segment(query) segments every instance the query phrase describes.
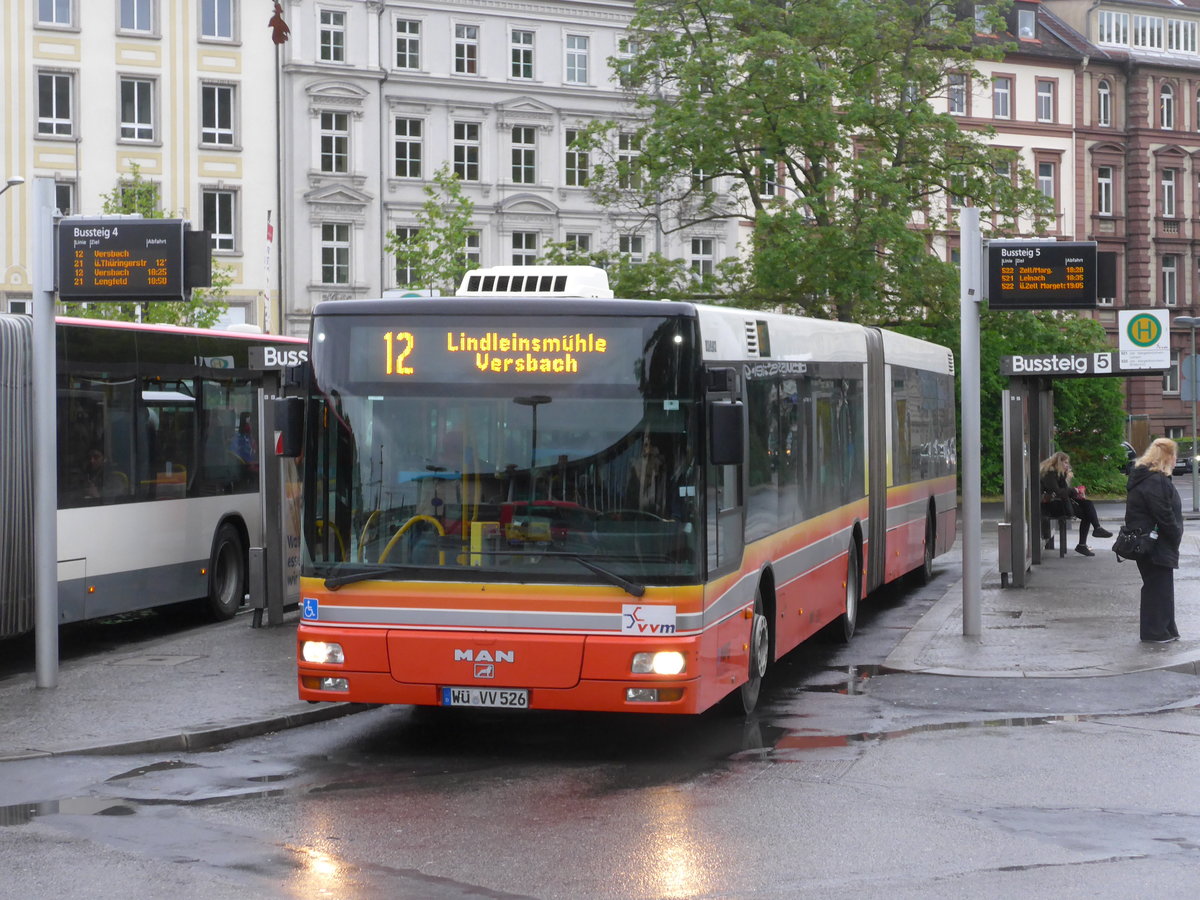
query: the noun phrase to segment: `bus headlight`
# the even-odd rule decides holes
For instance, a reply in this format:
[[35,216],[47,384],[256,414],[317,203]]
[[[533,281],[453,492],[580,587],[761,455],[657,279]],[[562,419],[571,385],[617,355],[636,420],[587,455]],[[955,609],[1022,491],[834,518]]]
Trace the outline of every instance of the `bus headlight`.
[[678,651],[658,651],[656,652],[639,652],[634,655],[632,666],[632,673],[639,674],[678,675],[685,671],[685,659],[684,654]]
[[322,664],[344,664],[344,653],[341,645],[337,643],[314,641],[306,641],[302,644],[301,653],[302,657],[306,662]]

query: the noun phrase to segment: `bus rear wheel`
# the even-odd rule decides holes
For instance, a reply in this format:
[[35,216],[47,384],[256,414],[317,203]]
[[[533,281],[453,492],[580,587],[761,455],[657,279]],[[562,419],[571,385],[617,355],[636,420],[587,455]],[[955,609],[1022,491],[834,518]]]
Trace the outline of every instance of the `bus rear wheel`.
[[932,508],[927,514],[925,533],[925,542],[922,567],[917,570],[917,580],[919,584],[926,585],[932,580],[934,572],[934,555],[936,540],[936,522]]
[[228,521],[220,526],[214,539],[209,568],[209,591],[207,601],[209,613],[218,621],[230,619],[234,616],[243,602],[247,580],[247,557],[245,545],[238,529]]
[[845,590],[845,611],[838,619],[835,628],[838,638],[843,642],[849,642],[855,632],[859,603],[861,596],[861,571],[857,546],[852,544],[848,552],[847,571]]

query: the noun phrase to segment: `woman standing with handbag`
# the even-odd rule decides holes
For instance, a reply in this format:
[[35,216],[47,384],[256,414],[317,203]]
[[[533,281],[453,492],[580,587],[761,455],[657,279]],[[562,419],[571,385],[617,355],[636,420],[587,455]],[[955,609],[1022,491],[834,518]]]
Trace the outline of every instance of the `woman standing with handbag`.
[[1183,534],[1183,520],[1181,499],[1171,480],[1177,454],[1177,443],[1164,437],[1154,440],[1136,463],[1128,476],[1126,521],[1126,528],[1139,528],[1146,534],[1157,531],[1155,547],[1148,558],[1136,561],[1142,580],[1140,599],[1140,637],[1143,642],[1166,643],[1179,639],[1174,613],[1173,570],[1178,567],[1180,542]]

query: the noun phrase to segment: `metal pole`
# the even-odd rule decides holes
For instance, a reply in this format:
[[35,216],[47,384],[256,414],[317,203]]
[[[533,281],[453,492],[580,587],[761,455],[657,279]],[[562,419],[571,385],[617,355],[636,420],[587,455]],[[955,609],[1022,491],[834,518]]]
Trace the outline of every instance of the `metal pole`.
[[34,461],[34,558],[36,684],[39,689],[57,687],[59,658],[57,561],[56,396],[57,392],[54,271],[55,243],[55,187],[53,178],[37,177],[34,184],[32,245],[33,253],[33,357],[32,374],[36,445],[42,449]]
[[980,396],[981,384],[980,363],[979,303],[981,299],[982,244],[979,226],[979,209],[974,207],[962,207],[959,216],[960,242],[960,345],[961,367],[962,441],[963,563],[963,636],[979,636],[981,632],[981,511]]
[[1192,398],[1191,409],[1192,443],[1190,451],[1190,464],[1192,485],[1192,512],[1200,511],[1200,497],[1198,497],[1198,487],[1197,458],[1198,454],[1197,441],[1197,420],[1196,349],[1196,333],[1197,319],[1193,317],[1190,329],[1191,337],[1191,380]]

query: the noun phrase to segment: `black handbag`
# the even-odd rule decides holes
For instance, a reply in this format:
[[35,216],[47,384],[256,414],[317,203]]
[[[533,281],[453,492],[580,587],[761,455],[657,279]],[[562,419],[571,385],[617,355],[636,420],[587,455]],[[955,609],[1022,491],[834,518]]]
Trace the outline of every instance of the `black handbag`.
[[1137,528],[1129,528],[1122,525],[1112,548],[1118,560],[1145,560],[1149,558],[1155,546],[1155,537]]

